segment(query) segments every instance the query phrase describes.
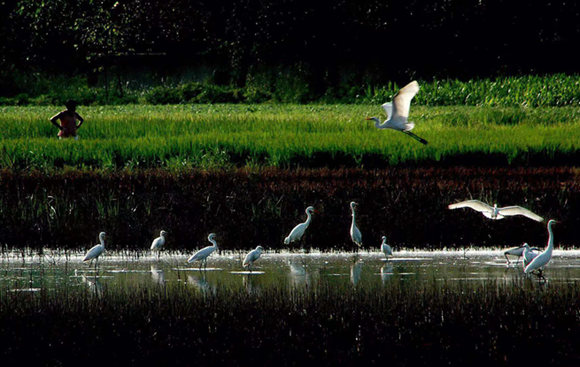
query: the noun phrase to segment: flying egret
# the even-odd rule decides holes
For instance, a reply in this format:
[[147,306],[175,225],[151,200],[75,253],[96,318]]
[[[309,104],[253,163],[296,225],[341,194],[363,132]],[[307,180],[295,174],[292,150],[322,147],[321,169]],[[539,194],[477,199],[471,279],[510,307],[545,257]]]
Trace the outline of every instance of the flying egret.
[[391,256],[393,255],[391,246],[387,244],[387,238],[386,236],[382,236],[382,243],[380,247],[381,251],[384,253],[387,260],[389,255]]
[[379,129],[391,129],[400,131],[404,133],[423,144],[429,144],[426,140],[418,136],[411,132],[415,125],[413,122],[408,121],[410,106],[412,100],[419,90],[419,86],[416,81],[412,81],[400,90],[395,96],[392,103],[388,102],[382,105],[387,115],[387,119],[381,124],[379,117],[367,117],[366,120],[371,120],[375,121],[375,127]]
[[524,273],[528,274],[538,269],[538,276],[543,279],[542,270],[549,262],[552,256],[553,246],[553,242],[552,224],[558,223],[553,219],[548,222],[547,227],[549,235],[548,244],[546,249],[542,252],[533,258],[529,264],[524,268]]
[[259,259],[261,255],[264,250],[262,246],[257,246],[254,250],[250,251],[246,256],[242,264],[244,268],[249,268],[250,272],[252,271],[252,267],[253,263]]
[[313,206],[308,206],[305,211],[307,217],[306,221],[295,226],[290,233],[284,240],[284,244],[288,245],[293,242],[300,241],[309,225],[311,221],[311,215],[315,210]]
[[212,246],[208,246],[198,251],[187,260],[188,263],[191,263],[195,261],[200,261],[200,270],[202,266],[207,267],[207,259],[214,251],[218,249],[218,245],[214,239],[216,233],[210,233],[208,236],[208,241],[212,243]]
[[160,231],[160,236],[154,239],[150,247],[151,251],[157,251],[157,255],[159,259],[159,252],[164,245],[165,245],[167,232],[163,230]]
[[93,259],[95,260],[95,269],[97,268],[98,262],[98,257],[104,252],[105,248],[105,243],[106,233],[104,232],[100,232],[99,237],[100,244],[98,244],[93,247],[89,250],[87,252],[84,258],[83,257],[83,262],[90,261],[89,266]]
[[354,201],[350,203],[350,207],[352,212],[352,221],[350,229],[350,235],[352,240],[357,246],[361,247],[362,245],[362,235],[359,229],[356,225],[355,216],[355,207],[359,205]]
[[526,243],[525,243],[521,246],[512,248],[505,251],[504,250],[504,255],[506,259],[509,266],[510,262],[508,256],[509,255],[515,256],[519,258],[523,256],[525,252],[526,248],[537,251],[540,249],[534,248],[530,248],[528,244]]
[[519,206],[511,206],[498,208],[496,203],[493,207],[478,200],[469,200],[449,205],[448,208],[451,209],[463,208],[467,207],[482,213],[485,217],[496,220],[502,219],[506,216],[510,216],[521,215],[539,222],[543,221],[543,218],[527,209]]

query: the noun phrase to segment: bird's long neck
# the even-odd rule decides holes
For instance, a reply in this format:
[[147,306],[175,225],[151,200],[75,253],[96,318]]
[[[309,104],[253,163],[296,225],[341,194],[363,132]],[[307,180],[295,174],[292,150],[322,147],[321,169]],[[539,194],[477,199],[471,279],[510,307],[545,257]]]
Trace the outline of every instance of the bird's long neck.
[[209,243],[210,241],[217,250],[218,247],[217,242],[213,239],[209,239]]
[[386,239],[384,239],[383,238],[381,246],[382,245],[386,245]]
[[105,239],[102,237],[99,238],[101,246],[105,247]]
[[304,223],[307,227],[310,224],[311,220],[311,215],[310,211],[307,210],[306,213],[307,214],[307,218],[305,222]]
[[357,225],[355,223],[355,209],[351,207],[352,213],[352,226],[353,226]]
[[552,226],[552,223],[549,223],[548,226],[549,237],[548,241],[548,245],[546,251],[547,252],[551,254],[553,250],[553,234],[551,226]]
[[371,118],[373,119],[375,123],[375,127],[378,128],[379,128],[381,124],[379,119],[376,117]]

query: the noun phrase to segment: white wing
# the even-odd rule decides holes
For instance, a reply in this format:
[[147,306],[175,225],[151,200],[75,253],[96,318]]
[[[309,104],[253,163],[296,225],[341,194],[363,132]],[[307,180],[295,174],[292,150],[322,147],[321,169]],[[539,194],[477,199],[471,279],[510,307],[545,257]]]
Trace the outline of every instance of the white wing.
[[163,237],[158,237],[153,241],[150,249],[153,250],[157,249],[163,246],[165,241],[164,241]]
[[249,263],[253,263],[255,261],[259,258],[259,252],[256,250],[252,250],[251,252],[247,254],[244,260],[243,265],[243,266],[247,266]]
[[412,100],[419,90],[419,86],[417,82],[413,81],[401,89],[393,99],[392,111],[392,115],[391,120],[398,122],[406,122],[408,118],[409,114],[411,100]]
[[352,226],[351,227],[351,235],[352,241],[360,247],[362,244],[362,235],[360,231],[356,225]]
[[539,222],[543,221],[543,218],[529,210],[525,208],[518,206],[508,206],[510,207],[498,208],[499,215],[500,214],[505,216],[509,216],[522,215]]
[[459,203],[451,204],[447,207],[450,209],[464,208],[467,207],[476,210],[476,211],[485,213],[486,212],[492,212],[493,208],[487,204],[484,203],[478,200],[468,200]]
[[97,245],[93,247],[92,247],[86,254],[83,260],[84,261],[92,260],[93,259],[97,257],[103,252],[104,248],[102,245]]
[[305,223],[301,223],[294,227],[286,239],[289,240],[284,242],[288,244],[292,242],[299,241],[304,234],[307,227]]
[[388,103],[384,103],[382,106],[385,111],[387,116],[386,119],[387,121],[392,115],[393,106],[391,102],[386,102]]
[[190,263],[194,261],[204,259],[210,255],[215,249],[215,247],[213,246],[208,246],[204,248],[195,253],[195,254],[188,259],[188,263]]

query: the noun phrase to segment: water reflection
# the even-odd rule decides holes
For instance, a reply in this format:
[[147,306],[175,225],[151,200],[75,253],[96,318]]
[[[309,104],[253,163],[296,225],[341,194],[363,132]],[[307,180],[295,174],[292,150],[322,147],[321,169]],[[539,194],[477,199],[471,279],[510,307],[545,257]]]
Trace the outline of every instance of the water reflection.
[[166,282],[165,275],[164,271],[161,269],[155,264],[151,264],[150,269],[152,279],[154,283],[159,285],[164,286]]
[[351,283],[355,286],[357,286],[360,281],[361,278],[363,265],[362,258],[355,257],[354,260],[355,262],[351,265],[350,270],[350,279]]
[[99,279],[98,275],[87,275],[83,274],[81,277],[83,283],[87,285],[90,292],[92,294],[98,297],[101,297],[103,292],[103,287]]
[[203,294],[215,294],[216,290],[216,286],[210,283],[207,279],[207,274],[204,272],[200,272],[197,274],[187,274],[187,284],[188,284],[194,287],[198,290]]
[[300,262],[303,260],[297,260],[299,261],[288,259],[288,264],[290,271],[289,270],[290,285],[294,288],[309,286],[310,282],[309,275],[306,270],[305,266]]
[[[0,291],[28,288],[53,289],[66,288],[71,283],[87,287],[93,294],[100,295],[103,290],[122,289],[127,290],[151,287],[167,286],[171,283],[188,284],[203,293],[216,292],[217,287],[229,289],[244,287],[250,295],[272,287],[286,286],[291,290],[298,288],[311,288],[316,285],[367,287],[380,286],[394,280],[402,280],[406,282],[459,281],[477,282],[498,281],[502,287],[531,282],[537,286],[538,278],[532,275],[526,277],[523,273],[521,263],[507,267],[500,253],[472,254],[465,260],[461,254],[427,252],[423,254],[407,253],[386,262],[380,253],[341,254],[272,254],[260,259],[260,271],[254,271],[251,275],[241,270],[236,255],[216,255],[213,260],[216,267],[201,271],[197,268],[184,267],[185,256],[164,256],[162,263],[150,258],[114,256],[106,257],[103,268],[99,272],[82,265],[80,259],[48,265],[44,261],[40,267],[38,258],[27,258],[23,265],[20,258],[15,257],[13,261],[0,261]],[[569,255],[564,252],[554,256],[544,273],[549,283],[556,284],[580,281],[580,251],[571,251]]]
[[380,269],[381,280],[384,285],[386,281],[387,281],[391,279],[394,274],[393,273],[393,264],[391,263],[385,263]]

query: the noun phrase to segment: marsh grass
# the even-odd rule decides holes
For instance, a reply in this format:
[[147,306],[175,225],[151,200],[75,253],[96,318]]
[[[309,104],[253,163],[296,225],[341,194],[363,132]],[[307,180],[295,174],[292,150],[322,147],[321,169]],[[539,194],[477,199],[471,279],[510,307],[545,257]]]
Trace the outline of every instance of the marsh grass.
[[215,292],[200,294],[181,283],[169,283],[164,287],[134,287],[122,284],[103,288],[99,292],[86,288],[70,287],[31,293],[0,292],[0,341],[3,346],[0,356],[8,364],[34,361],[49,365],[101,365],[114,360],[116,364],[163,365],[217,365],[294,365],[308,362],[326,365],[380,364],[389,363],[399,365],[503,366],[536,363],[549,366],[576,365],[580,357],[576,346],[579,330],[580,287],[578,283],[542,284],[527,281],[506,285],[500,282],[466,283],[406,282],[401,280],[370,288],[319,284],[289,291],[284,284],[249,293],[245,287],[233,288],[218,287]]
[[305,219],[304,210],[307,205],[315,205],[317,212],[301,246],[332,250],[354,250],[348,232],[351,218],[348,203],[353,200],[359,202],[358,225],[362,229],[364,248],[379,246],[381,235],[387,235],[392,246],[434,249],[470,246],[514,246],[526,242],[539,247],[545,246],[547,239],[546,225],[522,218],[490,221],[477,213],[466,210],[448,211],[447,204],[471,198],[501,205],[520,204],[546,218],[555,218],[561,222],[555,230],[556,247],[577,246],[580,204],[578,168],[393,168],[386,170],[281,170],[277,169],[233,170],[194,170],[175,173],[164,170],[116,172],[61,171],[48,176],[40,172],[20,173],[0,170],[0,242],[6,250],[29,247],[37,250],[45,248],[86,249],[96,244],[98,232],[105,230],[109,235],[108,250],[147,250],[162,228],[170,233],[167,249],[190,250],[206,244],[207,233],[218,232],[220,248],[227,250],[250,249],[259,244],[271,250],[284,249],[283,239],[294,226]]
[[21,170],[37,169],[47,171],[69,167],[92,170],[97,169],[130,170],[161,167],[174,171],[193,168],[223,168],[271,166],[285,168],[310,167],[355,167],[378,168],[399,165],[447,165],[452,164],[507,165],[532,164],[536,165],[573,164],[579,160],[580,112],[579,108],[531,108],[413,107],[410,119],[418,123],[415,132],[429,140],[429,145],[421,146],[403,134],[393,131],[377,131],[370,122],[363,119],[367,116],[382,116],[383,110],[377,105],[177,105],[163,106],[84,107],[79,110],[87,120],[80,131],[81,141],[58,141],[55,129],[47,120],[58,108],[36,107],[1,107],[0,167]]

